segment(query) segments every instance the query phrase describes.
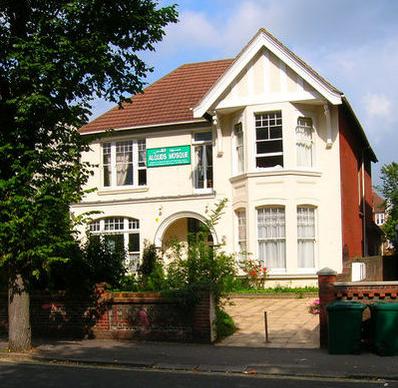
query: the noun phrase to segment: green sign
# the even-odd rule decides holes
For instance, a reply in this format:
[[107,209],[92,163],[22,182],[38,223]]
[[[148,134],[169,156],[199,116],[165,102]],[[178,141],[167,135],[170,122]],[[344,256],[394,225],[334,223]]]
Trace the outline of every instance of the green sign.
[[147,149],[146,155],[147,167],[152,167],[169,166],[189,164],[191,163],[191,149],[190,145],[184,145],[182,146],[175,146],[171,147],[155,148]]

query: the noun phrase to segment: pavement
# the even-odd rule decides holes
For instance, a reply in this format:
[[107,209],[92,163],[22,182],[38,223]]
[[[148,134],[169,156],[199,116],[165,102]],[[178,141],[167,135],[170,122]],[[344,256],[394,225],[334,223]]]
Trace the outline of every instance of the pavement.
[[[266,297],[262,298],[257,295],[255,296],[247,296],[231,297],[225,304],[224,309],[233,319],[238,329],[232,336],[228,337],[221,342],[221,346],[258,347],[299,348],[319,348],[319,316],[310,314],[308,310],[310,304],[314,301],[315,297],[307,298],[274,298]],[[264,312],[266,312],[268,329],[268,342],[265,341],[265,323]]]
[[6,352],[7,342],[0,339],[0,360],[12,360],[16,362],[28,362],[60,364],[92,365],[98,367],[112,367],[139,368],[143,370],[164,370],[247,374],[335,378],[352,379],[381,379],[398,380],[397,357],[381,357],[371,353],[364,353],[360,355],[329,355],[324,349],[307,349],[217,346],[211,345],[150,342],[141,342],[106,340],[58,341],[36,341],[34,350],[29,353],[21,354],[10,354]]

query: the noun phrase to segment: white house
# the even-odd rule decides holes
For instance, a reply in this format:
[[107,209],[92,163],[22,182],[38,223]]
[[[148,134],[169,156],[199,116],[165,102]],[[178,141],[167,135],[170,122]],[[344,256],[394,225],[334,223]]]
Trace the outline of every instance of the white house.
[[90,226],[93,233],[107,234],[128,249],[131,261],[139,260],[144,239],[164,247],[173,237],[185,241],[188,232],[195,231],[217,201],[228,198],[226,211],[214,230],[213,241],[225,241],[225,251],[236,253],[238,260],[245,259],[243,252],[256,259],[263,260],[270,271],[270,284],[281,283],[310,284],[315,281],[317,269],[327,266],[340,272],[350,257],[368,254],[372,219],[371,202],[371,164],[376,158],[357,119],[344,95],[264,29],[260,29],[236,58],[183,65],[151,85],[121,109],[116,107],[81,128],[81,134],[92,139],[91,151],[83,158],[96,166],[87,186],[99,188],[71,207],[75,214],[98,209],[103,213]]

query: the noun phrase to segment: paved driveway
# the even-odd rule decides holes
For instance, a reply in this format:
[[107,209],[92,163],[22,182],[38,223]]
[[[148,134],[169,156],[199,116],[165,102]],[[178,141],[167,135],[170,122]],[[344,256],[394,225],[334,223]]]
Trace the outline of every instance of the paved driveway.
[[[308,306],[316,298],[292,298],[274,299],[258,297],[234,297],[226,304],[225,309],[233,318],[238,328],[236,333],[219,343],[223,346],[242,346],[265,347],[296,348],[319,348],[319,319],[318,315],[313,315],[308,312]],[[267,311],[269,343],[265,343],[264,316],[264,311]]]

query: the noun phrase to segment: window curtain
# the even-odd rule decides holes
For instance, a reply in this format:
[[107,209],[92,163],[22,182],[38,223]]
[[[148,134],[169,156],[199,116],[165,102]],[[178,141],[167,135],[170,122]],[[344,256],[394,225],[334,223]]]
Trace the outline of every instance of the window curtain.
[[246,258],[247,254],[247,250],[246,239],[247,241],[246,232],[246,211],[244,210],[239,210],[241,211],[237,211],[238,225],[238,240],[239,250],[238,255],[239,261],[244,261]]
[[127,185],[133,185],[133,168],[132,164],[133,142],[126,142],[116,143],[116,182],[118,186]]
[[277,268],[281,269],[286,267],[286,252],[285,229],[285,208],[265,208],[263,209],[258,209],[258,230],[259,260],[264,262],[268,268]]
[[307,118],[299,118],[298,123],[296,129],[296,135],[297,161],[297,165],[303,167],[313,167],[313,149],[312,132],[313,132],[311,119]]
[[204,157],[205,159],[204,152],[204,147],[201,145],[195,147],[196,158],[196,162],[195,183],[195,188],[204,188],[204,178],[205,180],[204,173]]
[[126,178],[127,178],[129,163],[129,158],[127,154],[123,154],[117,153],[116,158],[116,163],[117,181],[117,185],[119,186],[128,184]]
[[298,250],[298,268],[315,268],[315,209],[308,207],[299,207],[297,210],[297,218]]

